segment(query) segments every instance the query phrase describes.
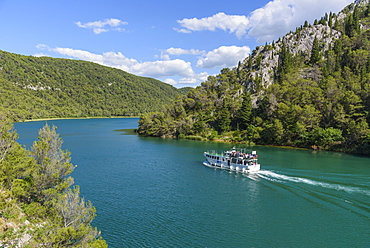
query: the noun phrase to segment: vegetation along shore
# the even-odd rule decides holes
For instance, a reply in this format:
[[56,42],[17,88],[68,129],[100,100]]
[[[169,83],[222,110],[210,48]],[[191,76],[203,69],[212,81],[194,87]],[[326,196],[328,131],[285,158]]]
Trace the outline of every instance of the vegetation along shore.
[[303,25],[276,41],[256,48],[247,58],[232,69],[224,68],[217,76],[211,76],[199,86],[176,100],[174,104],[165,108],[160,112],[154,112],[143,114],[140,119],[138,132],[143,135],[162,137],[173,137],[212,140],[222,140],[249,144],[276,145],[339,151],[370,155],[370,14],[370,1],[364,0],[353,3],[337,14],[330,13],[310,24],[306,21]]
[[80,195],[79,186],[73,185],[74,181],[70,175],[76,167],[71,162],[70,153],[66,150],[62,150],[62,140],[56,132],[56,127],[45,126],[39,130],[38,140],[33,143],[29,151],[16,142],[17,136],[9,119],[4,116],[0,116],[0,226],[0,247],[107,247],[106,241],[102,239],[97,228],[91,226],[96,211],[91,202],[84,200]]
[[275,41],[258,47],[235,67],[222,69],[218,75],[211,76],[197,88],[177,88],[152,78],[141,77],[116,69],[90,62],[46,57],[26,56],[0,51],[0,247],[107,247],[107,243],[100,234],[99,230],[91,225],[97,211],[92,204],[81,197],[79,186],[73,184],[71,174],[75,168],[71,161],[70,153],[62,148],[63,141],[56,132],[56,127],[45,125],[39,132],[38,140],[28,150],[17,142],[17,134],[13,129],[12,121],[42,121],[56,119],[139,117],[138,134],[146,136],[240,143],[248,145],[265,145],[338,151],[370,156],[370,0],[357,0],[338,13],[328,13],[320,19],[311,24],[307,21],[293,31]]

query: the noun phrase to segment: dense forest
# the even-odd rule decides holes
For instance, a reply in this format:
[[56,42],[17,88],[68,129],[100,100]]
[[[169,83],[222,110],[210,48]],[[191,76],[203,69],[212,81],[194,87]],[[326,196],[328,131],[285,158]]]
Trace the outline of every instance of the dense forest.
[[96,211],[92,204],[80,197],[78,186],[73,186],[73,178],[69,176],[76,167],[70,163],[70,153],[66,150],[62,150],[62,140],[56,132],[56,127],[45,126],[39,130],[39,138],[33,144],[29,151],[16,142],[17,136],[9,119],[2,115],[0,119],[0,238],[0,247],[107,247],[106,241],[102,239],[98,230],[91,226]]
[[10,113],[18,120],[55,117],[136,116],[143,113],[160,110],[161,106],[173,101],[180,94],[186,94],[187,88],[179,89],[151,78],[139,77],[125,72],[121,70],[103,66],[89,62],[66,59],[60,59],[45,57],[24,56],[0,51],[0,111]]
[[165,108],[160,112],[154,112],[141,115],[138,132],[143,135],[211,140],[220,140],[253,144],[292,146],[342,151],[370,155],[370,9],[370,1],[362,0],[348,6],[338,14],[331,13],[311,24],[306,21],[302,26],[275,42],[258,47],[242,62],[236,68],[225,68],[216,76],[211,76],[197,88],[190,90],[186,96],[179,97],[174,104]]

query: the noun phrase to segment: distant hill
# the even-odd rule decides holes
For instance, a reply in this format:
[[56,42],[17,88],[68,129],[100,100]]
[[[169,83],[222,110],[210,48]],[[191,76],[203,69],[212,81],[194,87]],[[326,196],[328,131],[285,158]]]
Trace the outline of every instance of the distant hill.
[[161,110],[163,105],[171,103],[177,96],[188,93],[189,88],[177,89],[172,86],[151,78],[141,77],[130,74],[121,70],[108,67],[89,62],[76,60],[45,57],[26,56],[0,51],[0,112],[9,112],[17,119],[21,120],[26,119],[60,117],[82,117],[105,116],[136,116],[142,113]]
[[210,77],[198,87],[189,91],[187,95],[178,100],[164,111],[146,114],[140,119],[138,132],[142,135],[168,137],[181,137],[194,139],[221,140],[252,144],[292,146],[360,153],[370,155],[370,0],[357,0],[337,14],[328,13],[319,20],[315,20],[313,24],[306,23],[276,41],[258,47],[234,69],[224,68],[218,75]]

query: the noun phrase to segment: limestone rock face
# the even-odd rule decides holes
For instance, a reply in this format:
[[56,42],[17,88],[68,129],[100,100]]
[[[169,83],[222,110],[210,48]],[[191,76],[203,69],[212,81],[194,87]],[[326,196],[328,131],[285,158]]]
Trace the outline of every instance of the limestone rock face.
[[[305,60],[309,60],[310,59],[313,43],[316,37],[318,39],[321,55],[324,55],[330,46],[333,47],[335,40],[339,39],[342,35],[342,33],[334,28],[334,23],[339,22],[343,23],[348,13],[352,13],[357,6],[364,6],[369,4],[370,0],[356,0],[353,4],[349,5],[337,15],[333,15],[332,26],[322,24],[312,25],[308,25],[297,29],[296,32],[290,32],[278,40],[266,45],[257,47],[243,62],[238,69],[241,70],[245,70],[248,75],[244,84],[248,89],[254,89],[258,87],[267,88],[273,83],[275,75],[279,62],[279,56],[283,43],[293,56],[299,55],[304,56]],[[360,23],[361,29],[370,29],[370,27]]]
[[[294,33],[287,34],[272,45],[262,46],[258,47],[251,56],[253,61],[259,65],[254,67],[254,70],[250,70],[250,75],[252,79],[261,78],[262,86],[266,88],[273,83],[275,69],[278,67],[279,55],[283,42],[289,50],[291,54],[295,55],[299,54],[303,54],[307,60],[309,59],[315,37],[319,40],[321,53],[328,50],[329,45],[333,46],[335,40],[341,37],[341,32],[331,28],[326,25],[319,24],[319,25],[310,26]],[[243,64],[247,64],[250,57],[246,57]],[[246,82],[246,85],[253,83],[252,80],[250,82]],[[257,59],[261,61],[257,63]]]

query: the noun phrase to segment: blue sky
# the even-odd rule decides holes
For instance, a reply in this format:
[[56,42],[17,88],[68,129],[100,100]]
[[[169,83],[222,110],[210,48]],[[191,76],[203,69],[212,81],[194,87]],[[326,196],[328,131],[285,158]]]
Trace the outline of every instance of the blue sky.
[[313,24],[314,19],[319,19],[327,12],[336,13],[354,0],[270,0],[207,1],[199,0],[176,1],[164,0],[156,1],[150,0],[134,1],[106,0],[102,1],[94,0],[87,1],[77,0],[0,0],[0,50],[25,55],[44,56],[85,60],[121,69],[139,76],[152,77],[178,87],[197,86],[209,76],[218,74],[221,68],[237,66],[238,61],[242,60],[257,46],[275,40],[304,23],[305,19]]

